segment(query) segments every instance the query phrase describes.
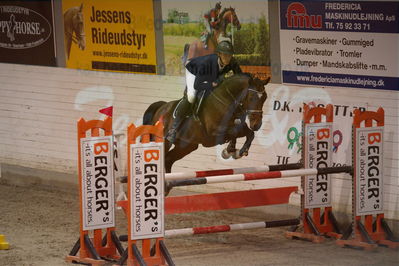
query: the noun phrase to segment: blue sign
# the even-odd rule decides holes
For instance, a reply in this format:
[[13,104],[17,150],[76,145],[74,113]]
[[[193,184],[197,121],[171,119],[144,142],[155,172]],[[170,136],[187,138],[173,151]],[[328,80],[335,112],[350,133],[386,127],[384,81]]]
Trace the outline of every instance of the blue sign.
[[316,85],[380,89],[393,90],[399,90],[399,6],[399,2],[365,1],[280,1],[280,33],[282,72],[283,83],[290,83]]

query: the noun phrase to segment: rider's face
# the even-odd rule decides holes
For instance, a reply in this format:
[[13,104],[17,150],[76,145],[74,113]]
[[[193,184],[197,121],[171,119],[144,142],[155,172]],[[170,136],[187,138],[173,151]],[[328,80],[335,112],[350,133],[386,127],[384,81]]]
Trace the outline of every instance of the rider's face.
[[222,64],[224,65],[228,65],[230,63],[232,56],[233,55],[223,53],[219,53],[219,56]]

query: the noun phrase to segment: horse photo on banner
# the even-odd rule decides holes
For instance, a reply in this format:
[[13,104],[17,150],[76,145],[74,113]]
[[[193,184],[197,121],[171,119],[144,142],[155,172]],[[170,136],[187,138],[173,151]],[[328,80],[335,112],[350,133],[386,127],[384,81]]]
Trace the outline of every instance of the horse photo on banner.
[[195,57],[214,53],[218,43],[223,40],[228,40],[232,42],[234,49],[234,56],[244,72],[248,72],[263,80],[270,76],[269,26],[268,19],[268,5],[267,1],[254,0],[248,1],[193,1],[171,0],[169,1],[162,1],[162,14],[164,34],[164,48],[166,71],[166,75],[184,75],[184,66],[187,61]]

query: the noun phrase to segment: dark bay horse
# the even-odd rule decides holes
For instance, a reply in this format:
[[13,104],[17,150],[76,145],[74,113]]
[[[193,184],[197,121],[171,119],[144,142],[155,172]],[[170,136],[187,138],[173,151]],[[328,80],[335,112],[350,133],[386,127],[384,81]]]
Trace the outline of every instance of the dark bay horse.
[[81,50],[85,49],[86,42],[85,38],[84,27],[83,6],[83,2],[79,7],[73,7],[67,10],[64,14],[64,30],[65,52],[68,59],[69,59],[72,42],[77,44]]
[[230,7],[224,9],[219,15],[219,20],[220,22],[212,32],[212,37],[208,38],[207,45],[206,49],[203,41],[197,40],[190,44],[186,44],[184,48],[183,63],[184,65],[187,60],[197,57],[214,53],[220,37],[227,37],[226,30],[227,27],[230,23],[235,26],[239,30],[241,26],[237,16],[234,8]]
[[[171,172],[173,163],[181,159],[198,148],[200,143],[205,147],[211,147],[229,142],[227,149],[227,153],[231,154],[236,159],[247,154],[254,137],[254,131],[257,131],[261,127],[263,114],[262,108],[267,96],[264,86],[269,82],[269,79],[265,81],[254,78],[248,74],[239,74],[227,78],[204,99],[197,114],[197,119],[192,116],[188,117],[178,129],[176,140],[172,149],[172,144],[165,139],[165,169],[167,173]],[[150,125],[154,125],[158,120],[162,119],[164,123],[164,134],[166,135],[173,123],[173,113],[180,100],[176,100],[169,102],[159,101],[150,105],[143,116],[143,124]],[[236,143],[236,139],[242,137],[246,137],[246,141],[240,150],[235,149]],[[247,116],[249,120],[249,127],[245,121]]]

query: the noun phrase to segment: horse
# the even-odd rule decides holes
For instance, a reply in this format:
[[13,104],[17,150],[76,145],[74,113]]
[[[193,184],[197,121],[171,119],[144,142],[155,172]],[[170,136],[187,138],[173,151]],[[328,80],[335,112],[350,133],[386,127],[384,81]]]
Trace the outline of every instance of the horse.
[[69,59],[72,42],[76,43],[82,51],[85,49],[86,44],[84,28],[83,6],[83,2],[79,7],[73,7],[68,9],[64,14],[64,29],[65,51],[68,59]]
[[[247,155],[252,142],[254,138],[254,131],[259,130],[262,124],[263,113],[262,108],[267,96],[265,89],[265,85],[269,82],[270,78],[264,81],[257,78],[253,78],[250,74],[237,74],[227,78],[222,82],[211,92],[207,96],[202,98],[198,111],[186,118],[179,127],[173,149],[171,149],[172,144],[165,139],[165,169],[167,173],[171,172],[174,163],[197,149],[200,143],[205,147],[211,147],[229,142],[227,147],[223,152],[226,158],[232,157],[237,159]],[[162,120],[164,124],[164,136],[168,132],[172,125],[174,120],[173,115],[174,111],[181,100],[176,100],[171,102],[159,101],[154,103],[149,106],[145,112],[143,118],[143,124],[148,125],[154,125],[157,121]],[[246,137],[246,141],[240,150],[236,150],[236,138]],[[249,126],[245,123],[248,116]]]
[[194,41],[190,44],[185,44],[184,49],[183,57],[182,58],[183,64],[185,64],[187,60],[200,56],[206,55],[214,53],[218,43],[218,41],[221,36],[225,37],[227,36],[226,31],[228,24],[233,24],[238,30],[242,27],[239,21],[234,8],[230,7],[228,8],[224,8],[222,12],[218,16],[220,22],[212,32],[212,36],[207,40],[207,49],[203,42],[199,40]]

